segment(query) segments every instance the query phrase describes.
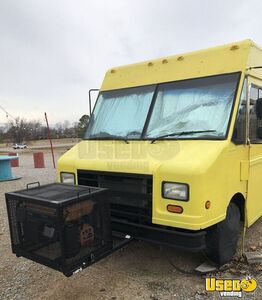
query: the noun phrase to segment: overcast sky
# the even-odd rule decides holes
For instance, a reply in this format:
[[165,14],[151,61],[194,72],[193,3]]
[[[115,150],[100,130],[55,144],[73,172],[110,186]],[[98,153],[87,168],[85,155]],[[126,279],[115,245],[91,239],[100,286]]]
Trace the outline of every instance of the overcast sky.
[[[43,115],[46,110],[52,124],[65,120],[72,122],[77,121],[83,114],[88,113],[88,89],[93,88],[99,88],[106,70],[111,67],[194,50],[249,38],[262,45],[262,0],[158,0],[114,0],[108,1],[94,0],[0,0],[0,104],[12,115],[26,118],[43,120]],[[6,122],[6,115],[0,109],[0,123]]]

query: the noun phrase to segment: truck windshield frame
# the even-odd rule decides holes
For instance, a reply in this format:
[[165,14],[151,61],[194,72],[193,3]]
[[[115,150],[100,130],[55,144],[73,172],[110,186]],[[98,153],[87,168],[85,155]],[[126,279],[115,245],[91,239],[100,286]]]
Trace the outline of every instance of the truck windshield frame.
[[[126,88],[100,92],[91,116],[84,138],[84,140],[159,140],[175,140],[223,140],[227,139],[240,82],[241,72],[235,72],[233,73],[221,74],[209,76],[143,86]],[[179,134],[175,136],[174,132],[178,132]],[[187,132],[185,135],[180,133]]]

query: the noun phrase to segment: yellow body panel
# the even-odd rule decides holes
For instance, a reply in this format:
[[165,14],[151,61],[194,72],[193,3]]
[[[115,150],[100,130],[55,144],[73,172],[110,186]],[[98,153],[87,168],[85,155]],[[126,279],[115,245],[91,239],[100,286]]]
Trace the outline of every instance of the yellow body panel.
[[[101,90],[110,90],[143,85],[235,72],[242,72],[241,78],[229,130],[228,139],[219,141],[198,140],[158,141],[152,145],[149,141],[130,141],[128,145],[123,141],[83,141],[64,154],[58,161],[58,182],[60,178],[60,172],[71,172],[77,174],[77,169],[124,173],[145,174],[153,175],[153,223],[168,226],[196,230],[206,228],[223,220],[226,214],[227,206],[234,195],[241,194],[246,200],[246,225],[249,226],[262,215],[262,205],[257,203],[260,187],[259,183],[262,173],[262,146],[236,145],[231,142],[232,135],[244,78],[247,72],[251,74],[255,81],[260,83],[261,71],[247,71],[250,66],[262,64],[262,52],[250,39],[242,42],[195,52],[112,69],[108,71],[102,85]],[[186,202],[163,199],[161,193],[161,186],[163,181],[183,182],[190,185],[190,200]],[[184,210],[182,214],[169,213],[166,208],[168,204],[174,204],[181,205]],[[205,201],[210,201],[212,206],[208,209],[205,208]]]
[[262,163],[262,144],[258,144],[252,145],[251,143],[250,150],[250,163],[249,172],[248,191],[247,206],[248,210],[247,219],[248,223],[251,224],[253,223],[261,216],[262,212],[262,206],[260,186],[261,186]]
[[[132,87],[179,80],[208,76],[217,74],[230,73],[238,71],[244,71],[246,68],[251,46],[255,44],[248,40],[241,42],[207,49],[186,54],[173,56],[131,65],[110,69],[106,74],[101,87],[101,91],[117,89],[121,88]],[[249,63],[253,63],[251,59]]]

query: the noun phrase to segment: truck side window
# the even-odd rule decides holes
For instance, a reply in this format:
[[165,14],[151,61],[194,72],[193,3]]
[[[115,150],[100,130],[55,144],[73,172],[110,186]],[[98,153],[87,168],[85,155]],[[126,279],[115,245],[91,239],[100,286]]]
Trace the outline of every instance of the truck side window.
[[260,127],[262,127],[262,120],[257,118],[256,111],[256,103],[258,98],[262,97],[262,89],[258,87],[254,86],[252,86],[250,92],[250,130],[249,128],[250,134],[250,142],[254,144],[258,143],[262,143],[262,139],[259,139],[259,138],[257,134],[259,126]]
[[245,143],[246,133],[246,89],[247,85],[245,80],[242,91],[241,96],[239,107],[235,124],[234,133],[233,131],[233,136],[232,140],[237,144],[241,144]]

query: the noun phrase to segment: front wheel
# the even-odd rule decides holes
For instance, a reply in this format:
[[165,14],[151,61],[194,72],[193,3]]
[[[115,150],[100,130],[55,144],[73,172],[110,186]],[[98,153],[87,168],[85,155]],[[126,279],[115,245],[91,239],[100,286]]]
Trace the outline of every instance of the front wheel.
[[236,252],[239,235],[241,227],[240,212],[238,206],[234,203],[230,203],[227,209],[226,219],[219,223],[209,228],[207,232],[206,241],[206,253],[209,259],[216,264],[220,266],[230,261],[235,253]]

